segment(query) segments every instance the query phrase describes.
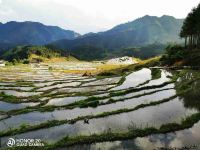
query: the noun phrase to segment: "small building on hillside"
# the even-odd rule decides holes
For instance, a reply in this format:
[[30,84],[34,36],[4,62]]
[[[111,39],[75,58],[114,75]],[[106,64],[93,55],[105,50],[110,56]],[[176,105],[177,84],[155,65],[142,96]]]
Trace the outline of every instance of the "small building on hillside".
[[0,61],[0,67],[4,67],[5,65],[5,61],[1,60]]

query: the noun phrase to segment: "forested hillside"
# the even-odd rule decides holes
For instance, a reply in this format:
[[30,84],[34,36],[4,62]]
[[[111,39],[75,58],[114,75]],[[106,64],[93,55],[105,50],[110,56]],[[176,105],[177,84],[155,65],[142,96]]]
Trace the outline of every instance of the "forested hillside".
[[67,30],[65,30],[56,26],[47,26],[37,22],[28,22],[30,21],[24,22],[18,22],[12,21],[4,24],[1,23],[0,26],[0,50],[9,47],[10,43],[12,45],[23,45],[27,44],[36,45],[41,45],[49,43],[57,40],[64,39],[73,39],[79,36],[79,34],[73,31]]
[[163,56],[163,60],[165,64],[174,65],[172,64],[179,65],[185,65],[200,66],[200,4],[190,12],[184,21],[180,34],[180,37],[185,39],[185,44],[184,46],[180,45],[172,45],[168,46],[166,50],[167,50],[165,55]]
[[[180,31],[183,21],[182,19],[177,19],[173,17],[169,16],[156,17],[154,16],[145,16],[134,20],[134,21],[119,25],[107,31],[94,34],[87,34],[86,36],[82,36],[76,39],[72,40],[62,40],[51,43],[49,46],[50,47],[61,49],[68,51],[72,54],[81,59],[91,60],[92,59],[101,59],[111,55],[119,53],[123,53],[122,49],[133,47],[142,47],[153,44],[157,44],[158,46],[166,44],[172,42],[176,42],[180,43],[181,41],[178,35]],[[144,56],[140,56],[146,58],[147,54],[144,53]],[[153,55],[149,55],[149,57],[151,56]],[[164,49],[164,47],[161,48]]]

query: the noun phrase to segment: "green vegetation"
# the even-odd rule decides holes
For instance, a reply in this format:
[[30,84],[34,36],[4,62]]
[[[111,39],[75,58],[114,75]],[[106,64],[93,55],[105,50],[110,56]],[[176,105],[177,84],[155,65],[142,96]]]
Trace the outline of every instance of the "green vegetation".
[[117,75],[115,73],[109,72],[102,72],[100,73],[99,73],[97,77],[99,76],[100,77],[107,77]]
[[71,146],[77,144],[87,144],[99,142],[113,141],[120,140],[132,139],[138,137],[142,137],[147,136],[151,134],[157,134],[171,132],[186,129],[192,127],[194,123],[198,122],[200,119],[200,113],[196,113],[188,117],[181,122],[181,124],[173,123],[166,124],[162,125],[159,129],[157,129],[153,127],[149,127],[143,128],[144,129],[134,127],[130,128],[128,132],[122,132],[114,133],[110,131],[100,134],[94,134],[87,136],[82,135],[74,137],[68,137],[68,136],[64,138],[55,144],[53,145],[48,145],[47,148],[49,149],[53,149],[59,147]]
[[143,90],[151,89],[160,88],[172,83],[176,82],[174,81],[167,81],[169,82],[165,82],[159,85],[147,86],[142,87],[138,88],[131,88],[124,91],[119,91],[110,93],[110,96],[119,96],[131,93],[133,92],[137,92]]
[[28,21],[23,22],[9,21],[11,22],[4,23],[0,23],[0,55],[4,53],[5,51],[15,47],[17,46],[30,44],[31,45],[43,45],[57,40],[64,39],[73,39],[79,36],[79,34],[73,31],[67,30],[65,30],[56,26],[48,26],[38,22],[34,22]]
[[127,67],[127,69],[132,70],[140,70],[138,69],[153,67],[162,65],[161,64],[160,59],[162,58],[160,57],[154,57],[140,62],[137,64],[131,65]]
[[191,12],[188,15],[184,21],[182,29],[180,33],[180,36],[183,38],[185,38],[185,46],[194,47],[198,47],[199,49],[200,45],[200,18],[199,20],[200,16],[200,4],[195,8],[193,8]]
[[[48,106],[43,106],[48,102],[48,98],[46,101],[41,102],[41,104],[37,106],[33,107],[27,107],[23,109],[17,110],[13,110],[8,112],[8,114],[12,115],[16,115],[24,113],[28,113],[34,111],[46,112],[56,110],[54,109],[59,109],[63,108],[68,109],[72,109],[78,107],[82,108],[91,107],[95,107],[112,103],[119,101],[122,101],[127,100],[132,98],[136,98],[142,96],[148,95],[165,90],[170,90],[168,89],[156,90],[154,91],[141,94],[137,95],[127,98],[123,98],[116,100],[112,100],[113,95],[114,96],[122,96],[133,92],[137,92],[142,90],[155,89],[163,87],[174,82],[175,81],[172,81],[168,82],[164,82],[163,84],[154,86],[150,86],[138,88],[131,88],[127,90],[123,91],[121,91],[111,92],[108,96],[98,97],[90,97],[84,100],[81,100],[67,105],[61,106],[52,106],[54,105]],[[37,102],[37,100],[41,97],[37,96],[31,96],[28,101]],[[108,102],[103,103],[100,101],[108,98],[109,98],[112,99],[108,101]],[[21,101],[14,101],[15,103],[19,103]],[[65,97],[65,95],[63,95],[59,97]]]
[[190,12],[185,20],[181,30],[180,35],[181,38],[185,38],[185,46],[179,45],[171,45],[166,48],[166,53],[161,59],[164,65],[172,65],[181,66],[185,65],[192,66],[200,66],[200,30],[199,26],[200,22],[199,17],[200,19],[200,4]]
[[19,46],[11,50],[6,52],[2,57],[2,58],[6,60],[11,61],[14,63],[12,64],[22,63],[26,64],[30,62],[34,62],[38,63],[43,61],[45,58],[48,59],[55,57],[60,57],[63,52],[57,50],[53,50],[45,47],[43,46]]
[[[130,126],[128,132],[113,132],[109,131],[109,130],[103,133],[99,134],[83,135],[72,137],[67,136],[56,143],[54,144],[46,144],[46,146],[44,147],[42,147],[42,149],[46,149],[48,150],[57,148],[62,147],[70,146],[78,144],[89,144],[99,142],[114,141],[119,140],[123,140],[132,139],[138,137],[142,137],[147,136],[151,134],[158,134],[172,132],[189,128],[193,126],[193,124],[197,123],[200,119],[200,113],[196,113],[186,118],[179,124],[175,123],[171,123],[162,125],[159,129],[153,128],[155,127],[138,128],[134,126]],[[40,149],[40,147],[37,148]]]
[[[4,94],[6,93],[4,92],[0,92],[0,97],[2,97],[1,101],[3,101],[11,103],[15,103],[28,102],[38,102],[40,97],[39,95],[32,96],[26,97],[19,97],[11,95]],[[13,90],[19,91],[21,90],[17,90],[15,89]]]
[[0,97],[4,98],[3,99],[3,101],[15,103],[19,103],[20,101],[17,97],[10,95],[6,95],[5,92],[0,92]]
[[[200,4],[197,8],[193,9],[186,19],[181,31],[180,36],[185,39],[185,46],[179,45],[169,45],[166,49],[166,53],[161,57],[157,57],[142,61],[137,61],[140,63],[134,65],[117,67],[107,66],[103,69],[99,67],[97,70],[102,70],[96,77],[95,81],[108,77],[122,76],[121,80],[116,84],[105,84],[108,85],[120,85],[124,82],[127,75],[132,72],[143,68],[147,68],[151,67],[151,80],[148,80],[136,87],[132,87],[124,90],[109,91],[109,89],[96,92],[90,92],[84,93],[80,91],[70,93],[63,90],[57,91],[60,87],[59,86],[45,91],[40,95],[25,97],[20,97],[7,95],[3,92],[0,93],[0,98],[4,101],[15,103],[39,101],[39,105],[6,112],[7,117],[15,117],[15,115],[23,114],[35,111],[40,112],[51,112],[55,110],[64,110],[77,108],[96,107],[123,101],[141,97],[147,95],[162,91],[173,89],[164,87],[170,84],[175,84],[176,95],[157,101],[151,101],[148,103],[141,103],[131,108],[126,108],[122,107],[96,113],[80,114],[70,120],[51,120],[38,124],[23,124],[17,128],[7,128],[7,130],[0,132],[0,137],[10,136],[32,131],[59,126],[65,124],[74,124],[78,122],[97,118],[101,118],[119,114],[126,113],[153,106],[157,107],[161,104],[177,99],[183,99],[184,106],[191,108],[195,108],[200,110],[198,98],[199,99],[200,80],[199,73],[190,70],[188,74],[187,70],[173,73],[171,80],[158,85],[146,86],[148,82],[161,78],[161,69],[156,69],[155,66],[166,65],[173,65],[177,66],[190,65],[200,65],[200,30],[199,26],[200,10]],[[173,20],[170,24],[179,26],[182,24],[182,20],[177,21],[172,17],[164,16],[160,18],[154,17],[146,16],[133,22],[118,26],[106,32],[99,34],[87,35],[84,37],[68,41],[65,40],[59,41],[47,46],[19,46],[5,53],[2,58],[12,62],[12,64],[25,63],[23,64],[46,62],[51,59],[55,61],[60,58],[66,60],[71,58],[61,57],[67,54],[74,55],[81,59],[90,60],[102,59],[119,56],[135,56],[144,59],[162,54],[164,51],[165,44],[160,44],[172,39],[180,42],[175,35],[166,35],[165,30],[158,31],[153,29],[160,29],[165,28],[165,23],[169,20]],[[164,133],[190,128],[192,125],[200,120],[200,114],[199,112],[182,120],[181,124],[173,123],[164,124],[157,128],[152,127],[140,128],[131,125],[128,132],[119,132],[115,133],[109,129],[108,131],[99,134],[83,135],[72,137],[67,136],[55,144],[47,145],[41,149],[54,149],[58,147],[89,143],[109,141],[122,140],[133,138],[146,136],[151,134]],[[61,106],[45,106],[53,98],[65,97],[67,96],[93,96],[88,98],[65,105]],[[34,87],[29,92],[36,92],[41,88],[48,87],[49,85],[38,87],[34,86],[35,82],[24,82],[20,81],[15,84],[10,86],[9,90],[14,90],[20,92],[26,92],[13,87],[21,86]],[[65,74],[59,75],[64,77],[56,81],[59,77],[53,77],[56,82],[51,85],[63,84],[65,79]],[[46,70],[51,73],[54,74],[54,67],[48,66]],[[127,97],[124,95],[140,91],[140,94]],[[61,49],[65,49],[67,52],[57,50],[53,50],[53,46],[57,46]],[[107,96],[96,97],[91,95],[109,93]],[[84,76],[92,76],[91,72],[85,71]],[[76,88],[82,88],[82,85],[87,82],[81,81],[81,84],[75,87]],[[147,32],[140,33],[141,25]],[[130,35],[134,35],[139,39],[130,39]],[[161,39],[154,39],[158,34],[161,34]],[[134,29],[138,29],[138,35],[135,35]],[[75,88],[73,86],[67,86],[62,88]],[[144,35],[153,35],[152,39]],[[7,65],[12,65],[8,61]],[[161,43],[152,43],[158,41]],[[148,45],[141,46],[144,43]],[[91,85],[90,88],[97,85]],[[139,21],[144,22],[142,25]],[[173,33],[178,32],[176,29]],[[73,83],[76,79],[72,79]],[[142,88],[138,86],[144,85]],[[122,97],[115,99],[118,96]],[[67,43],[62,44],[63,41]],[[152,89],[149,91],[142,91]],[[106,67],[111,69],[105,69]],[[147,27],[152,26],[152,28]],[[113,37],[113,32],[115,36]]]
[[178,45],[170,45],[172,46],[168,46],[166,50],[166,54],[161,58],[161,61],[163,65],[168,65],[181,66],[188,65],[186,66],[191,66],[191,68],[198,69],[200,65],[200,52],[199,48],[193,48],[185,47]]
[[173,65],[176,63],[178,64],[179,63],[181,65],[183,65],[183,63],[186,63],[182,61],[187,57],[185,57],[188,52],[180,45],[169,45],[166,49],[166,54],[162,56],[164,57],[161,58],[161,62],[162,60],[164,64]]
[[161,78],[161,70],[156,68],[152,68],[151,70],[152,80],[158,79]]
[[[109,131],[99,134],[93,134],[88,136],[84,135],[83,135],[72,137],[67,136],[56,143],[52,145],[46,144],[44,148],[43,146],[42,149],[54,149],[60,147],[70,146],[78,144],[87,144],[99,142],[113,141],[120,140],[132,139],[138,137],[142,137],[147,136],[151,134],[155,134],[166,133],[181,130],[186,129],[191,127],[200,120],[200,113],[196,113],[186,118],[179,124],[175,123],[171,123],[162,125],[159,129],[153,128],[155,127],[138,128],[134,126],[129,127],[129,131],[127,132],[120,132],[116,133]],[[15,146],[14,148],[11,149],[15,149]],[[26,149],[27,147],[23,148]],[[37,148],[40,149],[40,147]]]
[[49,46],[57,49],[61,49],[67,51],[72,55],[81,60],[92,60],[112,58],[126,55],[140,58],[145,59],[162,54],[164,51],[165,44],[176,41],[177,42],[182,42],[178,37],[178,33],[180,30],[183,23],[183,19],[177,19],[171,16],[164,16],[160,17],[150,16],[145,16],[124,24],[119,25],[105,32],[89,34],[73,40],[60,40],[49,44]]
[[[140,88],[131,88],[124,91],[120,91],[112,92],[109,96],[101,97],[91,97],[82,101],[79,101],[70,105],[66,106],[57,107],[53,106],[43,107],[33,107],[26,108],[22,110],[16,111],[11,111],[7,113],[10,115],[14,115],[28,112],[33,111],[52,111],[56,108],[60,109],[61,108],[71,109],[77,107],[96,107],[104,104],[101,103],[101,99],[109,98],[108,102],[104,102],[107,104],[116,102],[111,96],[117,96],[139,91],[141,90],[158,88],[156,91],[134,96],[134,97],[138,97],[160,91],[162,91],[158,89],[164,86],[176,82],[177,78],[182,77],[180,84],[177,80],[176,84],[177,94],[183,97],[185,93],[199,87],[200,86],[196,86],[196,81],[198,80],[199,74],[196,72],[188,72],[193,75],[190,81],[186,78],[190,75],[188,75],[186,70],[180,72],[176,72],[171,79],[172,80],[159,85],[153,86],[147,86]],[[200,114],[194,114],[196,115],[187,118],[180,124],[173,123],[167,124],[162,125],[159,129],[151,128],[137,129],[139,128],[132,127],[128,133],[114,133],[108,132],[96,135],[85,136],[67,137],[54,145],[47,145],[44,149],[53,149],[58,143],[62,145],[60,146],[70,145],[85,143],[91,143],[96,142],[118,140],[134,138],[140,136],[144,136],[155,133],[164,133],[183,129],[191,127],[193,122],[197,122],[200,118]],[[106,112],[104,112],[94,115],[81,116],[71,120],[55,120],[49,121],[36,125],[22,124],[19,128],[15,129],[11,129],[0,133],[0,137],[14,135],[30,131],[37,130],[49,127],[59,126],[60,125],[70,123],[68,124],[73,124],[79,121],[83,121],[84,119],[88,119],[99,118],[122,113],[125,113],[147,107],[161,104],[172,100],[178,96],[176,95],[159,101],[152,102],[145,104],[141,104],[133,108],[127,109],[127,108]],[[141,63],[136,65],[129,66],[131,70],[133,67],[135,70],[140,68],[144,66],[150,66],[158,63],[159,57],[150,61],[146,61],[145,63]],[[152,79],[157,79],[161,76],[161,72],[157,69],[152,69]],[[35,99],[41,98],[48,95],[46,92],[44,95],[39,95],[42,97],[31,97]],[[19,85],[24,85],[27,83],[19,82]],[[123,78],[118,84],[123,83]],[[118,101],[122,101],[126,99],[119,99]],[[47,102],[43,101],[41,106]],[[33,82],[30,82],[30,85],[33,86]],[[5,95],[5,93],[2,93],[2,96]],[[108,137],[102,137],[106,135]],[[63,83],[59,81],[58,83]],[[162,90],[167,90],[166,88]],[[52,94],[48,96],[53,96]],[[195,81],[195,87],[194,83]]]
[[10,131],[5,131],[0,133],[0,137],[5,136],[13,135],[26,132],[29,131],[40,129],[48,127],[52,127],[57,126],[68,123],[72,123],[72,124],[76,123],[76,122],[81,120],[88,119],[100,118],[112,115],[120,114],[121,113],[125,113],[133,111],[150,106],[152,106],[164,103],[169,101],[172,100],[177,97],[175,94],[174,96],[158,101],[146,103],[147,104],[141,104],[133,108],[129,108],[129,109],[126,108],[112,111],[108,112],[103,112],[96,115],[91,115],[78,117],[74,119],[70,120],[64,120],[58,121],[60,120],[54,120],[48,121],[44,123],[42,123],[38,125],[32,125],[34,126],[28,125],[23,125],[24,127],[22,128],[14,129],[8,130]]
[[165,47],[167,46],[166,44],[154,43],[155,44],[150,44],[145,46],[139,47],[131,47],[125,48],[116,53],[117,56],[133,56],[137,58],[144,59],[146,59],[161,55],[162,54],[165,52]]
[[[101,105],[105,105],[118,102],[121,101],[129,100],[133,98],[135,98],[142,97],[142,96],[154,94],[154,93],[166,90],[171,90],[169,89],[164,89],[160,90],[156,90],[154,91],[141,94],[135,95],[131,97],[126,98],[122,98],[115,100],[111,98],[114,96],[115,96],[115,94],[118,96],[121,96],[118,94],[122,94],[121,93],[112,93],[108,96],[100,97],[91,97],[85,100],[84,100],[70,104],[67,106],[61,106],[59,107],[64,107],[66,108],[70,106],[73,107],[82,107],[80,108],[89,107],[96,107]],[[106,100],[104,99],[108,98],[110,99],[106,102],[101,102],[101,100]],[[127,92],[126,94],[128,94]]]
[[123,67],[123,66],[119,68],[115,68],[108,71],[100,72],[102,73],[97,74],[97,78],[98,76],[100,77],[115,76],[120,76],[118,75],[125,76],[131,72],[136,71],[137,71],[143,68],[147,68],[156,66],[160,66],[161,64],[161,60],[160,62],[161,57],[154,57],[149,59],[141,61],[140,61],[137,63],[132,65],[126,66]]
[[107,57],[106,52],[106,50],[102,49],[97,46],[93,45],[89,45],[88,44],[84,45],[76,47],[77,48],[71,51],[67,53],[69,53],[77,58],[81,60],[85,60],[89,61],[94,60],[105,59]]

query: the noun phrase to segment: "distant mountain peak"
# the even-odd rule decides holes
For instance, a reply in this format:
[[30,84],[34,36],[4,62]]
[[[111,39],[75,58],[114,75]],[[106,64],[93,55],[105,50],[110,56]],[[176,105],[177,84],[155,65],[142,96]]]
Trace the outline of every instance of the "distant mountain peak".
[[67,30],[62,29],[56,26],[47,26],[37,22],[25,21],[27,22],[17,22],[13,21],[5,24],[0,25],[0,43],[5,47],[9,44],[4,44],[6,43],[18,45],[30,44],[33,45],[44,45],[46,44],[50,47],[57,49],[61,49],[65,50],[78,58],[83,59],[92,59],[105,58],[107,54],[112,55],[115,53],[123,53],[123,49],[136,47],[140,47],[157,43],[164,45],[171,42],[182,42],[179,38],[179,33],[183,23],[183,19],[177,19],[171,16],[164,15],[160,17],[154,16],[145,15],[130,22],[118,25],[111,29],[107,31],[96,33],[92,33],[86,34],[77,38],[79,34],[73,31]]
[[9,21],[4,24],[10,24],[14,23],[19,24],[38,24],[45,25],[43,23],[32,21]]
[[138,18],[132,21],[131,22],[142,19],[153,19],[151,18],[158,19],[164,19],[162,18],[171,19],[177,19],[175,17],[168,15],[162,15],[161,17],[148,15],[145,15],[145,16]]
[[151,18],[156,16],[144,15],[146,16],[140,17],[143,18]]
[[164,17],[171,18],[175,18],[175,17],[168,15],[163,15],[159,18],[166,18]]
[[66,30],[61,28],[57,26],[51,26],[45,25],[39,22],[28,21],[20,22],[15,21],[11,21],[3,24],[0,24],[0,41],[3,42],[15,43],[15,45],[22,45],[27,44],[38,45],[42,45],[50,43],[54,41],[60,40],[63,39],[74,39],[79,36],[80,36],[80,34],[70,30]]
[[107,53],[113,54],[113,52],[118,52],[125,48],[135,47],[139,47],[154,44],[159,42],[161,46],[171,42],[183,42],[179,38],[179,33],[183,23],[183,19],[177,19],[171,16],[164,15],[160,17],[146,15],[136,19],[130,22],[118,25],[107,31],[91,34],[87,34],[76,39],[72,40],[62,40],[52,43],[53,46],[62,49],[69,50],[72,54],[81,59],[89,58],[89,56],[92,58],[103,58]]

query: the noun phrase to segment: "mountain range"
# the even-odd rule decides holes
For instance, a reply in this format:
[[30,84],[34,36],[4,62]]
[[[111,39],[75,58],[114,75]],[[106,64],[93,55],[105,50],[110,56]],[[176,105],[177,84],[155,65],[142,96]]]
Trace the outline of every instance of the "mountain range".
[[0,47],[9,47],[9,45],[29,45],[27,44],[34,45],[42,45],[55,41],[63,39],[73,39],[81,35],[73,31],[67,30],[65,30],[59,27],[55,26],[47,26],[43,24],[36,22],[32,22],[28,21],[24,22],[18,22],[12,21],[4,24],[0,23],[0,45],[3,45]]
[[134,21],[119,25],[107,31],[98,33],[91,33],[87,35],[79,37],[73,40],[64,39],[54,42],[49,45],[50,47],[68,50],[76,57],[83,59],[90,59],[90,58],[94,59],[103,58],[108,56],[119,52],[123,53],[122,49],[126,48],[135,47],[140,47],[149,45],[153,44],[164,45],[171,42],[181,42],[179,35],[180,30],[183,24],[183,19],[177,19],[171,16],[164,16],[160,17],[150,16],[145,16],[134,20]]
[[[132,55],[136,55],[139,50],[139,54],[142,58],[142,53],[148,53],[148,44],[152,48],[156,48],[151,50],[154,57],[154,51],[152,50],[156,51],[155,55],[162,53],[161,49],[164,49],[167,43],[174,42],[182,42],[179,37],[179,33],[181,28],[183,24],[183,19],[177,19],[171,16],[167,16],[165,15],[161,17],[151,16],[146,15],[133,21],[118,25],[111,29],[104,32],[86,34],[81,36],[81,35],[73,31],[65,30],[55,26],[46,26],[40,23],[34,22],[9,22],[5,24],[0,23],[0,49],[4,49],[8,47],[12,47],[16,45],[45,45],[49,48],[63,50],[80,59],[88,60],[101,59],[108,57],[114,57],[119,55],[123,55],[127,54]],[[145,51],[141,50],[144,46]]]

